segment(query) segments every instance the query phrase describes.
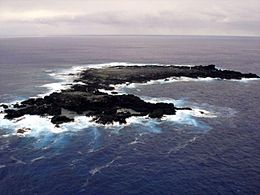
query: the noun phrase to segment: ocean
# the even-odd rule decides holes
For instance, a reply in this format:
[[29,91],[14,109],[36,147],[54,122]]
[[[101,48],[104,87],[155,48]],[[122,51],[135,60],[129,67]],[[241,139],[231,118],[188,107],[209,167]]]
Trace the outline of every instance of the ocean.
[[[106,126],[98,125],[83,117],[78,117],[74,123],[65,124],[59,129],[53,127],[48,119],[35,116],[26,116],[21,121],[13,122],[3,119],[3,114],[0,114],[0,194],[150,194],[260,194],[260,80],[244,80],[240,81],[209,79],[182,79],[172,82],[155,82],[144,84],[132,84],[118,87],[118,91],[137,95],[146,101],[157,102],[170,102],[180,106],[193,108],[193,112],[178,111],[176,116],[167,116],[162,119],[130,118],[127,125],[112,125]],[[170,65],[201,65],[216,64],[217,68],[236,70],[246,73],[251,72],[260,75],[260,38],[254,37],[175,36],[78,36],[73,37],[44,37],[0,38],[0,103],[10,103],[52,92],[68,85],[73,79],[68,73],[77,72],[87,67],[98,67],[116,65],[147,65],[151,64]],[[23,136],[17,136],[14,129],[28,125],[33,131]]]

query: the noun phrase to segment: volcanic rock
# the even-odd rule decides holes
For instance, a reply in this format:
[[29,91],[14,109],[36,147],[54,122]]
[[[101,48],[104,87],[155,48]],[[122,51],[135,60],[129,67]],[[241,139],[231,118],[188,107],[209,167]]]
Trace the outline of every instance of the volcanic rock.
[[31,98],[20,103],[14,105],[14,109],[9,109],[5,106],[5,118],[12,119],[20,117],[26,114],[32,115],[49,116],[54,116],[51,120],[51,122],[57,125],[67,122],[73,121],[74,120],[66,116],[62,115],[62,110],[67,110],[77,114],[77,115],[92,116],[94,121],[98,123],[105,124],[114,123],[112,122],[126,123],[126,119],[132,116],[148,116],[152,118],[160,118],[164,115],[174,115],[177,110],[191,110],[191,108],[176,108],[173,104],[163,103],[152,103],[146,102],[138,97],[130,94],[124,95],[119,95],[114,91],[111,95],[99,91],[100,89],[111,90],[115,90],[114,85],[120,84],[139,83],[147,82],[151,80],[166,79],[173,77],[205,78],[205,77],[225,79],[259,78],[259,76],[251,73],[245,74],[234,71],[217,69],[214,65],[189,67],[185,66],[156,66],[117,66],[100,69],[96,69],[92,68],[82,71],[79,78],[74,82],[80,82],[84,84],[75,84],[70,87],[70,89],[64,90],[59,93],[55,92],[42,98]]

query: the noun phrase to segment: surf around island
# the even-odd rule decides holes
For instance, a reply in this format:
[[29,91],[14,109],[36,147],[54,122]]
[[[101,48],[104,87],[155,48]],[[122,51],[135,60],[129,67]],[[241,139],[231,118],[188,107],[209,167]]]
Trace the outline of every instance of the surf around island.
[[[29,115],[35,115],[49,118],[52,123],[58,128],[60,124],[72,122],[78,117],[84,116],[90,118],[95,123],[104,125],[116,123],[125,124],[130,117],[142,117],[146,116],[159,119],[166,115],[173,115],[184,110],[192,110],[192,108],[186,108],[177,107],[173,103],[157,102],[152,102],[146,101],[137,96],[130,94],[120,94],[117,90],[117,86],[122,85],[130,85],[134,83],[141,84],[153,81],[161,80],[166,82],[182,78],[197,79],[225,79],[229,80],[254,79],[259,79],[258,75],[250,73],[244,74],[236,71],[216,69],[215,65],[201,66],[179,66],[169,65],[165,66],[159,65],[133,66],[121,66],[119,65],[100,68],[89,68],[83,69],[76,75],[76,79],[67,88],[57,92],[53,92],[43,97],[34,98],[30,98],[24,101],[11,104],[2,104],[2,113],[6,120],[19,120],[19,118]],[[31,129],[25,127],[16,131],[22,135]],[[75,76],[73,72],[70,76]]]

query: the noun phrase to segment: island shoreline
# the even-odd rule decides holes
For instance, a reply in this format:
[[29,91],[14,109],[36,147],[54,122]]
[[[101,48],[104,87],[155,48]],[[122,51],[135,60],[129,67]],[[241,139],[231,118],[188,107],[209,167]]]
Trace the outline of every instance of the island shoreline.
[[[95,122],[105,125],[117,122],[121,124],[125,124],[127,118],[134,116],[138,117],[143,116],[147,116],[151,118],[161,118],[165,115],[175,115],[178,110],[190,110],[193,108],[177,108],[174,104],[168,103],[153,103],[147,102],[136,96],[131,94],[125,94],[119,95],[114,86],[125,84],[138,83],[146,83],[152,80],[158,80],[163,79],[167,81],[172,77],[180,78],[185,77],[195,79],[202,78],[231,79],[240,80],[244,78],[255,78],[259,79],[259,76],[251,73],[245,74],[236,71],[216,69],[215,65],[186,67],[188,66],[176,66],[149,65],[145,66],[113,66],[101,68],[87,68],[79,73],[78,77],[70,87],[59,92],[54,92],[41,98],[32,98],[10,106],[3,104],[5,118],[10,120],[21,117],[27,114],[31,115],[52,116],[51,122],[58,127],[60,124],[74,121],[74,116],[83,116],[92,117]],[[111,91],[110,95],[105,91]]]

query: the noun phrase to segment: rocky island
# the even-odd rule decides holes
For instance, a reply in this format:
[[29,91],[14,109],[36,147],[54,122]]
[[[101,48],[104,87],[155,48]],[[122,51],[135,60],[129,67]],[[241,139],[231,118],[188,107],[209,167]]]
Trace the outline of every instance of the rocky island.
[[[31,115],[52,116],[51,123],[58,125],[64,123],[73,121],[74,116],[81,115],[93,117],[94,121],[105,125],[113,122],[126,123],[126,119],[132,116],[148,116],[152,118],[160,118],[164,115],[174,115],[178,109],[192,109],[190,108],[176,108],[173,104],[163,103],[152,103],[146,102],[134,95],[128,94],[118,95],[113,86],[120,84],[131,83],[144,83],[152,80],[165,79],[173,77],[206,78],[206,77],[224,79],[260,78],[254,73],[245,74],[235,71],[217,69],[214,65],[186,67],[188,66],[162,66],[153,65],[149,66],[115,66],[98,69],[94,68],[89,68],[81,72],[70,88],[59,92],[55,92],[42,98],[31,98],[22,102],[9,106],[3,105],[6,119],[12,119],[21,117],[27,114]],[[111,94],[104,92],[104,90],[112,90]]]

